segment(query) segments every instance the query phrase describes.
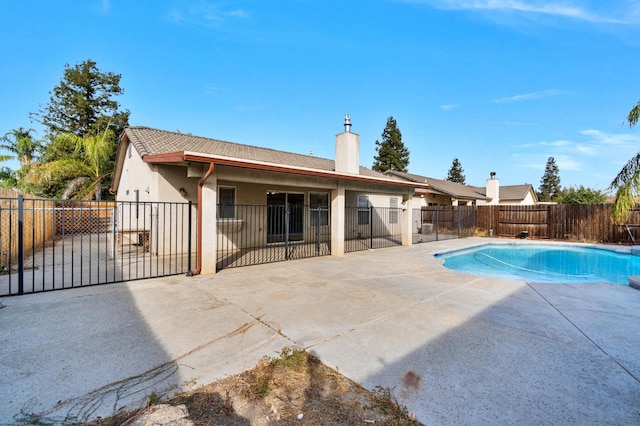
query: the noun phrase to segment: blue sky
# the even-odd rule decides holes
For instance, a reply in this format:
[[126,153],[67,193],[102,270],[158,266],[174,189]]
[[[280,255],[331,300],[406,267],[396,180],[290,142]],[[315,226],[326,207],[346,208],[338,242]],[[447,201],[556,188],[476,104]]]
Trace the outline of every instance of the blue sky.
[[395,117],[410,155],[409,172],[444,179],[455,156],[461,161],[468,184],[482,185],[494,170],[502,184],[532,183],[537,190],[548,158],[554,157],[559,167],[562,185],[606,189],[624,163],[640,150],[640,129],[625,125],[626,115],[640,98],[640,0],[384,0],[251,0],[243,1],[189,0],[122,0],[4,1],[0,1],[0,48],[4,59],[0,71],[0,134],[21,126],[34,128],[41,137],[42,129],[28,117],[49,100],[49,91],[60,82],[65,64],[75,65],[91,57],[101,70],[120,73],[125,94],[119,98],[122,108],[131,110],[130,124],[184,132],[241,143],[333,158],[335,134],[343,131],[343,114],[350,113],[354,131],[360,135],[360,163],[370,168],[388,116]]

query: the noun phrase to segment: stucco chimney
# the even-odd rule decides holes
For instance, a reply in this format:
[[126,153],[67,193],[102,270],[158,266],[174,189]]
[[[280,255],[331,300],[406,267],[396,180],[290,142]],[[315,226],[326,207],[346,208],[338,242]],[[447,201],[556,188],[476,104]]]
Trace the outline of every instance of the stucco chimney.
[[491,171],[490,177],[486,182],[486,196],[491,200],[487,203],[490,205],[495,205],[499,204],[499,179],[496,178],[496,173]]
[[336,147],[335,170],[338,172],[355,174],[359,174],[359,135],[351,132],[351,126],[350,115],[346,113],[344,122],[345,132],[336,135]]

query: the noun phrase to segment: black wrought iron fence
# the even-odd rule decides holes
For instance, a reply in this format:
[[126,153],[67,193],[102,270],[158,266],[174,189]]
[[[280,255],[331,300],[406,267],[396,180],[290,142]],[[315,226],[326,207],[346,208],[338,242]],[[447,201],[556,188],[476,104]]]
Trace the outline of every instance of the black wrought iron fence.
[[347,207],[345,210],[345,252],[351,252],[402,245],[402,209],[398,208],[366,207]]
[[414,229],[413,242],[416,243],[468,237],[474,235],[476,224],[476,206],[428,206],[421,209],[413,209],[413,215]]
[[12,295],[46,291],[187,273],[196,259],[195,241],[196,223],[195,205],[187,203],[147,202],[104,202],[73,200],[30,199],[21,197],[0,199],[0,247],[2,255],[0,269],[0,295]]
[[249,205],[219,206],[218,210],[224,217],[217,218],[217,270],[221,269],[329,255],[331,251],[330,212],[328,208],[289,204],[287,205]]

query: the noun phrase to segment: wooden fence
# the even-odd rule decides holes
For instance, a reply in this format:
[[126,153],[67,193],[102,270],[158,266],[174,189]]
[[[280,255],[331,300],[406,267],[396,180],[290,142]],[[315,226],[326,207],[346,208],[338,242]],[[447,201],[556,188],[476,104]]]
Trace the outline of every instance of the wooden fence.
[[53,212],[44,208],[34,208],[34,203],[37,203],[39,199],[8,189],[0,188],[0,270],[7,271],[18,256],[19,251],[18,238],[12,238],[19,232],[18,197],[23,194],[24,201],[23,220],[22,227],[24,235],[24,251],[28,251],[35,247],[53,239],[54,231]]
[[[64,201],[38,198],[0,187],[0,273],[9,270],[18,258],[19,250],[19,238],[16,237],[21,225],[23,234],[23,253],[30,253],[34,247],[43,247],[48,243],[52,241],[61,233],[81,233],[103,231],[107,229],[111,224],[115,202],[77,201]],[[19,223],[19,196],[23,196],[22,211],[22,224]]]
[[477,206],[476,231],[481,234],[508,237],[519,237],[525,233],[529,237],[541,239],[564,240],[586,242],[631,244],[640,241],[640,209],[633,210],[627,223],[623,225],[614,224],[610,218],[611,204],[590,205],[570,204],[519,206],[506,205],[488,206]]
[[55,202],[55,218],[56,234],[67,233],[82,233],[105,232],[111,228],[114,217],[114,211],[116,207],[116,201],[111,201],[61,200]]
[[421,208],[421,224],[430,224],[433,232],[455,235],[459,237],[468,237],[474,234],[476,226],[476,207],[470,206],[430,206]]

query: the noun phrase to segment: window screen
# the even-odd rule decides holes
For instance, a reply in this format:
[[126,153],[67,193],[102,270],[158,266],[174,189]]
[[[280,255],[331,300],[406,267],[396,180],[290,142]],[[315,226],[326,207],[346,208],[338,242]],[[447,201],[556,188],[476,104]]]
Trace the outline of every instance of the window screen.
[[397,224],[398,222],[399,211],[398,210],[399,205],[399,201],[398,197],[392,197],[391,196],[390,201],[389,222],[392,224]]
[[230,219],[235,218],[235,188],[231,187],[219,187],[218,192],[219,202],[218,213],[218,217],[221,218]]
[[370,208],[368,195],[358,195],[358,225],[365,225],[369,224]]

